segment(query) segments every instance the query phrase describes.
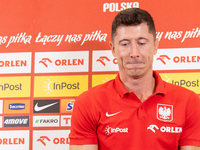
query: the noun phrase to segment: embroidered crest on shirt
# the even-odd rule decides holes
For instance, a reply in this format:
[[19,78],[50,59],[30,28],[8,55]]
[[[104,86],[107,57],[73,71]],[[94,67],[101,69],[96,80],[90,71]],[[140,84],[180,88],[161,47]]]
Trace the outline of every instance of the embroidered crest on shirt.
[[157,104],[157,116],[158,120],[169,122],[171,122],[173,119],[173,105],[161,104]]

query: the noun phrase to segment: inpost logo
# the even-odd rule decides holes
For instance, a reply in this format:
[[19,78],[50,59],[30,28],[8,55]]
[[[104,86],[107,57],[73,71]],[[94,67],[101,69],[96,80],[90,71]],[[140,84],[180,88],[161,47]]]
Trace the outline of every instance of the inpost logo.
[[181,86],[193,91],[197,93],[198,94],[200,94],[200,73],[160,73],[161,76],[164,81],[171,83],[175,85]]
[[97,85],[105,83],[110,80],[114,79],[116,76],[116,74],[106,74],[104,75],[93,75],[92,78],[92,87],[96,86]]
[[0,87],[1,97],[29,97],[30,95],[30,78],[29,76],[25,76],[23,77],[1,77],[0,80]]
[[83,92],[87,90],[88,90],[88,76],[86,75],[76,75],[74,76],[39,76],[35,77],[34,90],[34,96],[37,97],[44,97],[61,96],[77,96],[81,94]]

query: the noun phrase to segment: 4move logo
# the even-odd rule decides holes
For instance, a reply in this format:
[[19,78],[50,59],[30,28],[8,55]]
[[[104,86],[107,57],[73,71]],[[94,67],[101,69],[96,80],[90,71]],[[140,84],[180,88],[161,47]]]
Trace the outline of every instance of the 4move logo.
[[29,125],[29,116],[6,116],[8,117],[4,117],[4,127],[28,127]]

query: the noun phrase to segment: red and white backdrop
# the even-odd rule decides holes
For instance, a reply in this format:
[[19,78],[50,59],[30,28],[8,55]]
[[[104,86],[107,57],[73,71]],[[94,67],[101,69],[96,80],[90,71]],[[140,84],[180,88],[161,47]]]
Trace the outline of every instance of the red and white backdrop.
[[111,24],[115,15],[121,10],[132,7],[139,7],[149,11],[154,18],[156,25],[157,33],[157,37],[160,41],[158,53],[155,57],[153,68],[158,71],[165,81],[190,89],[200,95],[200,0],[187,1],[177,0],[169,0],[165,1],[155,0],[121,1],[101,0],[97,1],[87,0],[82,1],[60,0],[15,0],[0,0],[0,7],[1,11],[0,18],[0,150],[7,150],[13,149],[18,150],[55,150],[53,149],[65,150],[69,149],[69,135],[71,123],[70,119],[76,97],[81,93],[96,85],[103,83],[115,77],[118,70],[116,59],[112,56],[109,45],[111,38]]

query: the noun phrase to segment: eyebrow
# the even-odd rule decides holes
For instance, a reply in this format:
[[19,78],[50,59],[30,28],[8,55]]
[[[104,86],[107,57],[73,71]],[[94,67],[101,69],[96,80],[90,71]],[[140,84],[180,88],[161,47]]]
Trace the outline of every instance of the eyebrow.
[[149,41],[149,39],[144,37],[139,37],[138,40],[142,40],[143,39],[147,41]]
[[[139,40],[144,40],[149,41],[149,39],[144,37],[140,37],[136,39]],[[120,43],[124,41],[131,41],[128,39],[123,39],[118,42]]]

